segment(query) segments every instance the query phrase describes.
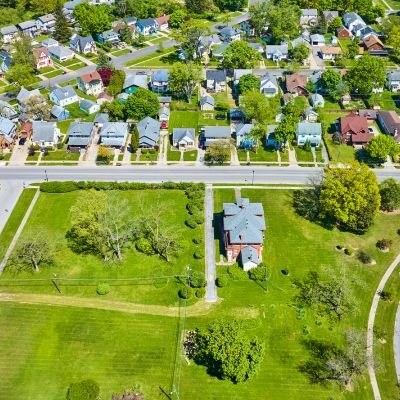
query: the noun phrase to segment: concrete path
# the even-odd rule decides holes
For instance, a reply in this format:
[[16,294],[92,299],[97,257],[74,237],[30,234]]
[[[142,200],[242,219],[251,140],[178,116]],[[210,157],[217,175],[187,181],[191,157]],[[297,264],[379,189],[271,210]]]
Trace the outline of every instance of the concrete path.
[[399,303],[397,310],[395,322],[394,334],[393,339],[394,354],[397,379],[398,384],[400,384],[400,305]]
[[0,274],[1,274],[6,266],[7,262],[8,261],[23,230],[29,217],[40,194],[40,190],[38,189],[34,197],[33,198],[29,207],[15,234],[13,239],[9,246],[5,255],[3,259],[0,264]]
[[373,350],[374,330],[374,326],[375,318],[380,298],[380,293],[384,288],[389,278],[397,266],[400,262],[400,253],[387,269],[380,282],[374,295],[372,303],[370,310],[368,321],[367,336],[367,348],[368,370],[369,375],[374,397],[375,400],[381,400],[381,397],[377,381],[376,376],[374,365]]
[[5,226],[11,213],[15,206],[23,190],[23,182],[18,180],[13,180],[9,181],[0,181],[0,234]]
[[206,294],[205,298],[206,302],[215,302],[218,300],[216,286],[215,282],[216,278],[215,246],[214,239],[214,231],[213,220],[214,208],[213,189],[211,185],[206,185],[205,204],[205,244],[206,266]]

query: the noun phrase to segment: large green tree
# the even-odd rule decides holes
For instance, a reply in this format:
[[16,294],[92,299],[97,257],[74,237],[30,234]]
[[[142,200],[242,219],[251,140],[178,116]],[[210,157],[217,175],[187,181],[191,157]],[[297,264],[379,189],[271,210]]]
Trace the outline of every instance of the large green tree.
[[237,321],[227,322],[221,321],[216,322],[206,329],[202,329],[197,332],[196,342],[197,350],[195,351],[194,358],[197,363],[207,366],[209,371],[222,379],[228,379],[235,383],[244,382],[253,377],[257,371],[264,357],[265,345],[256,337],[249,337],[244,327],[242,322]]
[[275,139],[279,142],[285,147],[286,143],[289,142],[294,139],[295,134],[296,130],[296,124],[292,118],[284,118],[278,125],[274,131],[274,135]]
[[247,74],[240,77],[238,87],[240,96],[250,91],[259,91],[260,86],[260,82],[258,78],[255,75],[251,74]]
[[122,91],[126,76],[125,72],[122,70],[114,70],[111,76],[107,90],[109,94],[114,95],[120,94]]
[[214,2],[219,9],[222,10],[236,11],[245,8],[247,5],[247,0],[214,0]]
[[268,2],[264,1],[262,2],[257,2],[249,7],[249,20],[251,24],[255,31],[256,36],[261,36],[266,28],[268,23]]
[[301,43],[291,50],[291,59],[299,63],[303,64],[304,62],[308,57],[310,53],[310,49],[305,43]]
[[172,29],[180,29],[184,23],[187,17],[187,15],[186,11],[182,9],[178,9],[172,13],[170,17],[169,24]]
[[63,5],[59,0],[54,12],[55,18],[55,30],[53,34],[54,39],[61,43],[66,43],[70,40],[71,34],[71,28],[69,23],[63,10]]
[[129,96],[125,104],[124,110],[126,119],[133,119],[139,121],[147,116],[154,117],[157,115],[159,108],[159,103],[158,98],[156,94],[148,90],[142,88],[138,88],[134,93]]
[[100,390],[99,385],[94,381],[90,379],[79,382],[73,383],[69,386],[67,394],[67,400],[96,400],[99,398]]
[[222,66],[227,69],[250,69],[258,65],[262,58],[260,53],[251,47],[247,42],[241,41],[233,41],[223,53],[223,57]]
[[185,4],[187,9],[190,13],[197,14],[203,14],[212,11],[215,7],[213,1],[214,0],[185,0]]
[[388,135],[381,134],[381,135],[374,136],[367,146],[367,151],[370,156],[371,157],[378,160],[381,164],[382,162],[386,161],[388,156],[392,157],[396,156],[399,152],[399,146],[392,136]]
[[13,65],[23,66],[29,69],[35,65],[32,52],[33,48],[32,38],[28,35],[21,32],[17,34],[15,39],[11,45],[13,61]]
[[341,76],[339,72],[332,69],[329,69],[323,73],[321,77],[321,84],[324,89],[325,89],[331,96],[338,86],[342,81]]
[[82,34],[85,35],[100,33],[107,30],[111,28],[111,22],[110,18],[111,12],[109,6],[105,5],[91,5],[88,3],[82,3],[77,5],[73,12],[74,17],[77,22],[82,30]]
[[381,209],[385,211],[392,211],[396,210],[400,208],[400,185],[394,178],[390,178],[385,180],[379,185],[379,189],[381,198]]
[[270,100],[263,94],[258,91],[252,91],[245,93],[241,99],[240,107],[243,111],[248,119],[253,119],[257,122],[262,124],[266,123],[271,119],[272,115],[275,111],[270,105]]
[[321,185],[320,196],[319,200],[322,214],[341,227],[359,233],[365,233],[373,222],[380,205],[380,200],[379,189],[376,176],[365,164],[354,163],[347,168],[327,168]]
[[374,89],[379,89],[384,86],[386,79],[386,74],[383,60],[377,57],[367,54],[356,60],[353,66],[349,70],[345,77],[347,82],[350,87],[351,91],[364,96],[370,96]]
[[170,71],[169,76],[169,86],[170,90],[179,96],[184,96],[189,103],[191,99],[196,86],[200,81],[202,76],[200,67],[191,62],[185,64],[181,63],[174,63]]

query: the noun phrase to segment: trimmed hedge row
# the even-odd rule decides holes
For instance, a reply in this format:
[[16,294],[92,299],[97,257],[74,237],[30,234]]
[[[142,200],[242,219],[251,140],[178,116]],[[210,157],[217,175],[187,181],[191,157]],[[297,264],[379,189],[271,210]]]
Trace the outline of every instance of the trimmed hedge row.
[[40,191],[48,193],[64,193],[79,190],[88,190],[92,189],[97,190],[158,190],[156,189],[185,190],[187,194],[193,191],[204,190],[206,186],[202,183],[180,182],[173,182],[169,181],[158,184],[154,183],[128,182],[108,182],[86,181],[80,181],[76,182],[72,181],[53,181],[51,182],[44,182],[40,184]]

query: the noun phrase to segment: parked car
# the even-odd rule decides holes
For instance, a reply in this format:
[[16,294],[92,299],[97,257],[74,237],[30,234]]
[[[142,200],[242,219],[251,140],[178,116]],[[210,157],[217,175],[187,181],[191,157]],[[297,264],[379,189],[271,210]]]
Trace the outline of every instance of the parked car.
[[167,129],[168,125],[167,121],[162,121],[161,124],[161,129]]
[[26,138],[23,138],[19,139],[19,145],[24,145],[27,139]]
[[225,115],[220,113],[221,114],[217,114],[216,117],[217,120],[225,120],[226,116],[225,118]]

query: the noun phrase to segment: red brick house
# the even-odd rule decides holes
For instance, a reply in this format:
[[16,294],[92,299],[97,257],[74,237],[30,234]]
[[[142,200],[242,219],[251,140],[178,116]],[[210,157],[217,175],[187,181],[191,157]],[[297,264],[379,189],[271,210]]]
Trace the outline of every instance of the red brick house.
[[352,36],[351,32],[345,27],[343,25],[342,27],[338,29],[337,33],[337,37],[340,38],[351,38]]
[[291,94],[300,96],[304,96],[308,95],[308,91],[306,87],[307,85],[307,76],[296,73],[289,75],[286,76],[286,86],[287,92],[291,93]]
[[224,203],[223,208],[223,224],[224,244],[228,262],[234,262],[239,258],[245,271],[255,267],[262,261],[262,255],[264,239],[264,232],[266,228],[263,206],[261,203],[250,203],[248,198],[243,198],[234,203]]
[[370,52],[379,51],[384,51],[385,47],[381,40],[377,37],[376,36],[371,34],[364,38],[362,42],[363,42],[363,46],[365,50]]
[[339,119],[339,129],[342,136],[342,143],[352,145],[363,145],[367,143],[372,139],[373,135],[368,128],[368,120],[366,117],[362,117],[356,114],[352,113],[347,116]]

